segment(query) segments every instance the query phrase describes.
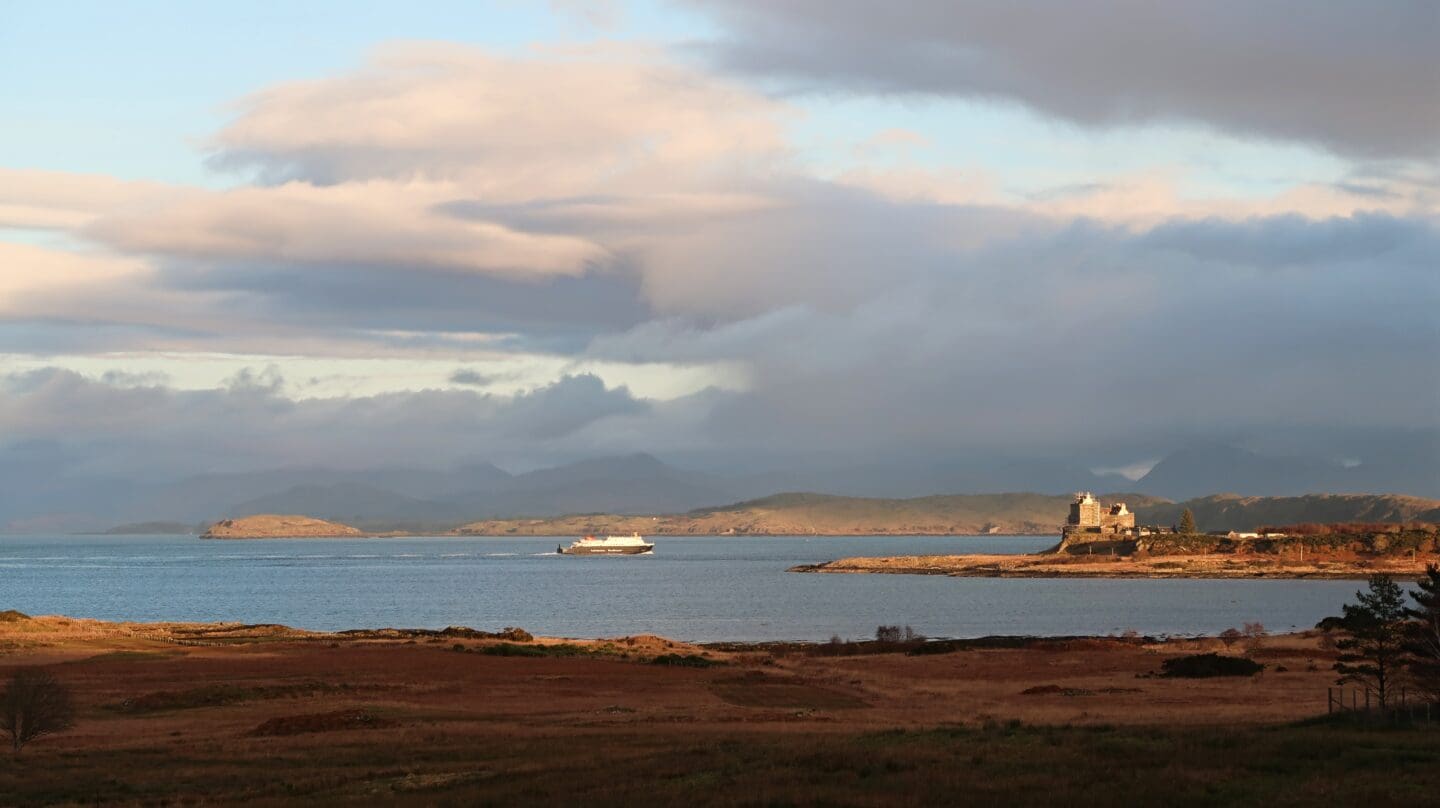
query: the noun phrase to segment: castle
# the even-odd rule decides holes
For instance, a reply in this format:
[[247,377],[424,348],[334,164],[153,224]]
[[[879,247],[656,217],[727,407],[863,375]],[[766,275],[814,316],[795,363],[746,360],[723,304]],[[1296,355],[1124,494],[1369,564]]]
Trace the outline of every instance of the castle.
[[[1135,514],[1127,509],[1126,503],[1115,503],[1107,507],[1088,492],[1076,493],[1075,501],[1071,503],[1067,523],[1062,530],[1062,537],[1066,539],[1091,540],[1103,538],[1130,538],[1140,535],[1140,531],[1136,526]],[[1097,534],[1093,536],[1073,536],[1073,534]]]

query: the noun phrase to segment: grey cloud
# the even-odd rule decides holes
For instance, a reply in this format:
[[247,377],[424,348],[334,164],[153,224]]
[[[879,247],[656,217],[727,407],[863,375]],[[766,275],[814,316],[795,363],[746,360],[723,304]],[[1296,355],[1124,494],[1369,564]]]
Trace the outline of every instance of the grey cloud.
[[624,387],[608,390],[601,379],[591,374],[564,377],[554,384],[517,396],[513,403],[517,425],[529,437],[539,440],[547,440],[566,436],[597,420],[617,415],[630,415],[645,412],[645,403],[635,400]]
[[[679,402],[641,402],[584,377],[515,398],[458,391],[295,402],[253,383],[242,408],[236,390],[192,394],[161,390],[153,408],[176,425],[153,433],[154,455],[186,463],[178,430],[247,468],[280,465],[308,457],[362,464],[379,451],[416,461],[453,459],[461,450],[489,458],[641,451],[802,456],[831,451],[857,455],[1066,454],[1084,465],[1117,465],[1158,456],[1193,438],[1253,438],[1290,423],[1306,424],[1312,446],[1323,447],[1329,430],[1440,427],[1440,379],[1424,372],[1440,348],[1434,322],[1440,249],[1433,220],[1372,215],[1319,220],[1280,216],[1238,222],[1174,220],[1140,232],[1090,221],[1061,222],[1012,210],[904,202],[821,182],[792,181],[763,188],[779,204],[770,210],[719,217],[662,235],[632,228],[634,270],[533,284],[431,273],[410,276],[371,269],[226,265],[174,267],[160,281],[196,293],[221,292],[244,314],[320,334],[413,329],[389,342],[441,340],[448,329],[517,333],[517,341],[595,360],[741,364],[749,384],[745,393],[714,391]],[[66,412],[67,397],[118,399],[99,409],[93,441],[125,430],[106,419],[131,411],[126,393],[54,381],[44,412]],[[54,435],[27,421],[6,434]],[[88,407],[77,406],[69,422],[91,425]]]
[[1431,270],[1440,254],[1440,234],[1432,223],[1422,220],[1401,218],[1380,214],[1359,214],[1316,221],[1293,215],[1259,218],[1238,222],[1215,219],[1198,221],[1180,220],[1165,223],[1151,230],[1142,241],[1146,246],[1180,251],[1199,258],[1267,266],[1307,265],[1325,262],[1364,261],[1385,261],[1388,267],[1421,267]]
[[[840,307],[798,303],[706,326],[684,317],[646,324],[625,335],[598,338],[591,349],[598,355],[635,360],[705,361],[741,357],[751,368],[752,392],[717,401],[706,426],[717,441],[802,453],[838,446],[849,452],[1071,453],[1077,456],[1155,457],[1188,440],[1217,436],[1252,439],[1285,424],[1304,424],[1313,450],[1325,445],[1327,430],[1440,427],[1440,377],[1426,372],[1440,346],[1433,320],[1440,293],[1432,268],[1440,261],[1433,225],[1423,221],[1365,217],[1309,222],[1280,217],[1227,226],[1220,223],[1167,224],[1141,234],[1085,222],[1046,231],[1037,228],[941,259],[921,241],[890,240],[890,259],[871,268],[891,281]],[[1304,275],[1272,271],[1289,250],[1305,261]],[[940,217],[950,228],[965,229],[969,212],[960,209]]]
[[646,320],[651,312],[638,293],[639,280],[621,267],[614,271],[528,281],[481,275],[406,272],[401,269],[336,265],[298,267],[281,263],[190,262],[167,262],[158,281],[170,288],[191,292],[222,293],[240,297],[246,310],[257,316],[293,327],[331,332],[386,331],[415,332],[411,340],[425,340],[424,333],[442,341],[446,333],[488,333],[505,338],[509,347],[571,353],[583,347],[594,334],[626,329]]
[[608,419],[646,414],[651,406],[622,388],[609,388],[592,375],[567,376],[550,385],[510,397],[459,390],[433,390],[359,397],[291,400],[283,395],[284,381],[272,369],[241,373],[225,387],[209,390],[181,390],[163,386],[133,387],[89,379],[71,371],[54,368],[0,376],[0,434],[22,436],[67,458],[68,473],[150,478],[209,471],[238,471],[289,466],[356,468],[403,465],[442,467],[473,459],[528,460],[556,451],[572,456],[590,449],[593,439],[586,433]]
[[453,371],[449,377],[450,383],[469,386],[484,387],[496,382],[496,375],[483,373],[469,369],[462,368]]
[[918,93],[1019,102],[1046,114],[1091,127],[1158,122],[1198,123],[1237,133],[1306,141],[1352,156],[1432,158],[1440,154],[1440,64],[1433,52],[1440,35],[1440,8],[1427,0],[1313,2],[1309,0],[1193,2],[1133,0],[1073,3],[912,0],[879,4],[863,0],[686,0],[716,17],[726,32],[710,47],[722,64],[744,72],[793,80],[801,86],[880,93]]

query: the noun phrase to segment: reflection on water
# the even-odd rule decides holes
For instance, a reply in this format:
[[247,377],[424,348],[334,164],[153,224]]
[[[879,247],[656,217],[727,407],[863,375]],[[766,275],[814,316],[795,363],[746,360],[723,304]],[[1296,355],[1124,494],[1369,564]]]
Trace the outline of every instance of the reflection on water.
[[519,626],[546,635],[585,637],[654,633],[689,640],[815,640],[868,637],[879,624],[907,624],[929,636],[965,637],[1000,634],[1207,633],[1258,620],[1274,632],[1311,626],[1350,598],[1361,582],[1261,580],[1110,580],[980,579],[933,576],[792,574],[787,567],[845,556],[1031,552],[1054,544],[1056,537],[656,537],[657,551],[652,556],[578,557],[555,555],[556,536],[517,539],[437,538],[334,540],[203,541],[192,537],[0,536],[0,609],[106,619],[271,622],[322,630],[369,627]]

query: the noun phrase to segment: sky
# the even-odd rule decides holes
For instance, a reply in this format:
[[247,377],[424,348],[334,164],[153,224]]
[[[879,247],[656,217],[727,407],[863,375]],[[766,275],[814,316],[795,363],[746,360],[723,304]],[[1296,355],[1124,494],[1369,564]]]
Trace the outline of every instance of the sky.
[[1440,61],[1440,8],[1431,2],[1098,0],[1093,3],[813,0],[135,3],[0,0],[0,464],[46,446],[66,473],[165,476],[316,464],[441,466],[486,460],[514,469],[637,450],[711,467],[1010,457],[1053,459],[1137,476],[1166,453],[1201,440],[1361,464],[1440,434]]

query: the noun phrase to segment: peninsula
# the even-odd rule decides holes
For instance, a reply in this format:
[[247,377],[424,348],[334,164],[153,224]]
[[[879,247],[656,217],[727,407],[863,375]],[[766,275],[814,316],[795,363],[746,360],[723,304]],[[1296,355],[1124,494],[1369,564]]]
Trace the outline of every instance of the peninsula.
[[1378,573],[1405,576],[1420,574],[1428,564],[1440,563],[1440,528],[1431,523],[1305,523],[1246,532],[1183,533],[1173,528],[1139,525],[1125,503],[1103,506],[1092,494],[1077,494],[1059,543],[1045,552],[1028,554],[980,554],[845,558],[828,562],[791,567],[792,572],[922,574],[963,577],[1204,578],[1364,578]]

